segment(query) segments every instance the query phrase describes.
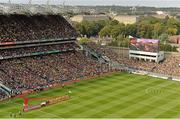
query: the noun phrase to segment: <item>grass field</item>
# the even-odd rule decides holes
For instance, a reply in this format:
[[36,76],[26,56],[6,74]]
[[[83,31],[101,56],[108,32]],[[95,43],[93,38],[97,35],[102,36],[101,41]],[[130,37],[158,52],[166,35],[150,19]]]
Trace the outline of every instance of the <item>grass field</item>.
[[[64,118],[69,117],[69,118],[76,117],[82,118],[87,117],[91,118],[96,117],[104,117],[108,118],[113,117],[134,117],[138,118],[143,117],[159,117],[164,118],[162,117],[180,118],[180,83],[178,82],[159,79],[146,76],[143,76],[125,73],[116,73],[111,75],[98,78],[93,80],[83,81],[64,88],[59,88],[46,91],[40,93],[35,95],[31,95],[31,97],[39,98],[42,97],[51,97],[66,94],[70,89],[72,92],[72,99],[68,100],[68,101],[49,106],[44,108],[26,113],[23,113],[21,117],[34,117],[38,118],[47,117],[60,117]],[[4,102],[0,102],[0,117],[9,117],[10,112],[17,112],[22,109],[22,99],[14,99]]]

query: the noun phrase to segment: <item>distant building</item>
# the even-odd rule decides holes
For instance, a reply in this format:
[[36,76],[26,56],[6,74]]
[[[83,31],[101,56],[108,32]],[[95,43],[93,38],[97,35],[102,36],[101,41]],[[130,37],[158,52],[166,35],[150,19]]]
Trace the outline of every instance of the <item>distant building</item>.
[[94,21],[105,20],[109,20],[110,18],[106,15],[78,15],[74,16],[70,18],[72,22],[73,21],[76,22],[89,21]]
[[171,36],[169,39],[170,43],[180,45],[180,35],[174,35],[176,36]]
[[160,15],[165,14],[163,11],[156,11],[156,14]]
[[133,24],[137,22],[139,19],[139,17],[138,16],[124,15],[117,15],[119,16],[115,16],[114,19],[115,20],[119,21],[119,23],[129,24]]
[[180,19],[180,14],[179,14],[175,16],[176,19]]
[[166,12],[160,11],[156,11],[156,14],[151,15],[156,18],[163,19],[164,19],[168,16],[170,18],[174,17],[170,15]]
[[159,19],[165,19],[168,15],[169,18],[173,17],[166,14],[156,14],[151,16]]

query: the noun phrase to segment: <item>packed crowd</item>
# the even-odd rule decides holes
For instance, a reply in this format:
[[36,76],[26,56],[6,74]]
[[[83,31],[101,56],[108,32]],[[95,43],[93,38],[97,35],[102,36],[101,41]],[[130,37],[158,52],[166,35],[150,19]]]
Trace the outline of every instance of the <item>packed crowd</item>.
[[8,42],[25,41],[36,40],[49,39],[62,38],[78,36],[75,30],[62,16],[58,15],[46,15],[48,16],[40,15],[29,16],[25,15],[0,15],[0,42]]
[[180,77],[180,56],[177,56],[169,55],[164,62],[162,62],[157,65],[156,66],[153,70],[154,72],[163,74],[167,74],[171,75],[178,76]]
[[[84,77],[88,77],[98,75],[103,72],[107,72],[108,70],[106,64],[101,65],[96,61],[89,59],[81,52],[75,50],[78,46],[74,43],[62,43],[57,42],[60,44],[50,45],[44,44],[42,43],[38,46],[34,46],[20,45],[16,45],[14,49],[7,46],[0,46],[0,57],[0,65],[0,82],[9,88],[12,89],[13,93],[21,93],[22,91],[39,89],[47,87],[54,84],[61,84],[64,82]],[[44,40],[62,38],[67,38],[76,37],[77,33],[73,27],[60,15],[36,15],[32,16],[22,15],[0,15],[0,43],[7,44],[14,42],[23,41]],[[45,55],[41,55],[30,57],[9,59],[5,59],[5,57],[11,56],[11,57],[15,56],[31,54],[37,54],[47,52],[53,53],[54,51],[58,51],[59,54],[53,54]],[[1,90],[0,95],[0,99],[5,96]],[[65,51],[60,53],[59,51]],[[18,46],[22,46],[21,48]]]
[[[80,51],[75,50],[78,46],[74,43],[60,43],[62,44],[50,45],[46,45],[27,47],[8,49],[0,49],[0,58],[8,56],[24,55],[28,54],[59,50],[60,51],[67,51],[61,53],[29,57],[13,59],[0,60],[0,82],[12,90],[14,94],[21,93],[27,90],[35,90],[45,88],[55,84],[63,84],[64,82],[96,76],[108,72],[113,71],[112,67],[105,63],[100,63],[96,60],[86,57],[84,53]],[[0,15],[0,43],[22,41],[24,41],[48,39],[65,38],[77,36],[76,31],[72,27],[62,16],[56,15],[49,15],[45,16],[39,15],[34,16],[18,15],[11,15],[7,16],[3,15]],[[161,73],[173,75],[180,76],[180,68],[177,64],[178,61],[180,64],[180,58],[172,56],[167,57],[165,61],[159,64],[152,62],[148,62],[125,58],[120,56],[111,50],[111,49],[104,46],[100,46],[93,43],[88,43],[87,46],[92,49],[99,54],[106,56],[110,59],[117,62],[122,65],[129,67],[148,71],[152,71],[157,73]],[[0,90],[0,100],[8,95]]]
[[6,93],[0,90],[0,101],[5,98],[8,96],[5,94]]
[[159,63],[144,61],[143,60],[131,59],[121,56],[116,53],[111,49],[107,47],[95,44],[96,43],[88,43],[87,46],[93,49],[99,53],[103,54],[103,55],[107,56],[114,61],[118,62],[118,63],[127,67],[136,69],[141,70],[157,73],[165,74],[167,75],[180,76],[180,68],[179,63],[180,65],[180,57],[178,56],[172,56],[166,57],[164,61]]
[[41,52],[54,51],[58,50],[61,51],[65,51],[71,49],[73,50],[77,48],[77,46],[74,42],[72,43],[64,43],[52,45],[39,46],[27,47],[11,49],[6,49],[0,50],[0,57],[14,56],[18,55],[22,55],[36,53]]
[[95,76],[105,72],[109,72],[109,68],[107,64],[99,64],[98,61],[87,58],[82,52],[78,51],[72,51],[65,53],[48,55],[46,56],[40,56],[25,58],[18,59],[4,60],[0,62],[1,67],[0,68],[0,79],[3,83],[5,85],[10,88],[15,92],[16,92],[20,93],[21,91],[38,89],[47,87],[47,86],[55,84],[61,84],[64,82],[82,78]]

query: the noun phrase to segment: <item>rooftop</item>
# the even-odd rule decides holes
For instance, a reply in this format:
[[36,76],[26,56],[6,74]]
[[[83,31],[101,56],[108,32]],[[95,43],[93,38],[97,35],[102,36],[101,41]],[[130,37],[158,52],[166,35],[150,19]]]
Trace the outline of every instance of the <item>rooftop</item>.
[[61,14],[63,11],[63,6],[59,5],[45,5],[29,4],[12,4],[4,3],[0,3],[0,14],[31,14],[29,15],[33,14],[31,15],[36,14],[45,14],[43,15],[50,14]]

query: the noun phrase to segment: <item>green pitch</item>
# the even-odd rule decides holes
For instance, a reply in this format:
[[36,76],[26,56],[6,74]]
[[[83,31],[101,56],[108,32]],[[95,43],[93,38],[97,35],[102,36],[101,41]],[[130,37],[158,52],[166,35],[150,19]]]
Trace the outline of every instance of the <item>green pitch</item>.
[[[70,89],[72,92],[71,97],[73,98],[65,102],[60,103],[43,108],[39,110],[35,110],[27,113],[23,113],[21,117],[34,117],[38,118],[47,117],[64,117],[62,118],[70,117],[68,118],[75,117],[104,117],[108,118],[113,117],[134,117],[138,118],[143,117],[167,117],[180,118],[180,83],[175,81],[171,81],[154,78],[146,76],[143,76],[125,73],[116,73],[111,75],[102,77],[96,79],[85,81],[80,82],[64,88],[53,89],[46,91],[40,93],[35,95],[30,96],[35,98],[46,97],[50,97],[62,95],[67,94]],[[16,113],[22,109],[22,99],[14,99],[4,102],[0,102],[0,117],[9,117],[11,112]],[[31,103],[37,103],[36,101]]]

